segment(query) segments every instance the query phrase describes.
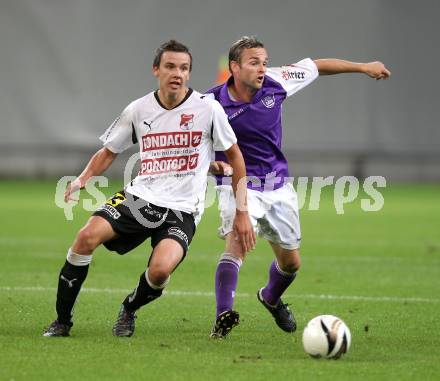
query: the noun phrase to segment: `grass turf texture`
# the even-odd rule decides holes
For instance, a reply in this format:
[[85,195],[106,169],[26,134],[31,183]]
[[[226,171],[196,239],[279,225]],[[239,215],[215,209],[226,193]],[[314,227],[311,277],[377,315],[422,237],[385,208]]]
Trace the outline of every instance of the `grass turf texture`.
[[[119,256],[100,248],[96,251],[88,276],[76,307],[74,327],[69,338],[42,338],[41,331],[55,318],[54,307],[58,272],[76,232],[86,221],[90,213],[76,207],[73,222],[66,221],[62,210],[54,205],[55,182],[23,182],[1,181],[0,188],[3,195],[0,240],[0,380],[100,380],[117,379],[140,380],[317,380],[430,380],[439,378],[440,313],[440,186],[393,186],[383,190],[385,205],[382,211],[366,213],[360,209],[360,198],[347,206],[345,215],[337,215],[333,206],[333,193],[330,187],[323,193],[319,211],[308,211],[306,207],[301,210],[303,240],[302,247],[303,265],[299,276],[283,298],[293,306],[300,327],[294,335],[280,331],[255,297],[256,290],[265,284],[269,264],[272,259],[268,244],[261,240],[241,269],[235,307],[241,314],[241,323],[225,341],[208,340],[215,313],[214,274],[218,258],[223,249],[223,241],[216,238],[218,219],[216,207],[208,208],[185,261],[173,276],[166,295],[139,311],[135,335],[128,340],[112,337],[111,329],[122,299],[135,285],[145,266],[150,248],[148,242],[128,255]],[[337,315],[349,325],[353,336],[351,351],[341,360],[314,360],[302,351],[301,330],[312,317],[325,313]],[[108,195],[119,189],[117,185],[105,190]]]

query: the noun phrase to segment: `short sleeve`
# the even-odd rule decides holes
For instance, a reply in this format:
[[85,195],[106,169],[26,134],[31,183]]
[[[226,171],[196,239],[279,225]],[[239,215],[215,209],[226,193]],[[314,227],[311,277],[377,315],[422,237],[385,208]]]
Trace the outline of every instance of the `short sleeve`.
[[124,151],[130,147],[134,144],[132,137],[132,125],[133,121],[131,104],[124,109],[124,110],[118,118],[110,125],[102,136],[100,136],[100,140],[102,141],[104,146],[114,153],[120,153]]
[[224,151],[228,150],[231,146],[237,142],[235,134],[228,120],[227,116],[219,102],[215,100],[211,100],[212,105],[213,109],[212,130],[213,148],[216,151]]
[[294,64],[280,67],[268,68],[266,74],[267,75],[279,83],[283,87],[287,94],[287,96],[291,96],[313,82],[319,75],[317,67],[313,60],[306,58]]

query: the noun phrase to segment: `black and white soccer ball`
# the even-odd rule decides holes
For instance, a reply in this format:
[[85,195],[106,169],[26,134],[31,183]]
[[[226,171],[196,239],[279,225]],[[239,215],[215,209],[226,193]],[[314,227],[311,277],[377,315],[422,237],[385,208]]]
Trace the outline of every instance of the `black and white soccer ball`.
[[309,321],[303,332],[302,340],[304,349],[306,353],[315,358],[326,358],[339,359],[342,355],[347,353],[350,347],[351,341],[351,333],[347,325],[338,317],[331,315],[320,315]]

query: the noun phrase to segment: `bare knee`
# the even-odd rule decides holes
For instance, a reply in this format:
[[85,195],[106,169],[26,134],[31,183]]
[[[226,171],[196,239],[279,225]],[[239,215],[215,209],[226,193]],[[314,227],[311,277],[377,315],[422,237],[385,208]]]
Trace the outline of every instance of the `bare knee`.
[[92,230],[87,227],[83,227],[77,234],[73,247],[72,245],[72,250],[77,253],[82,254],[91,254],[101,242],[97,234],[94,234]]
[[168,283],[170,276],[183,260],[185,254],[182,246],[176,241],[168,238],[160,241],[156,247],[154,248],[152,256],[149,262],[148,273],[148,280],[154,285],[162,288]]
[[295,250],[290,250],[282,255],[278,257],[278,262],[281,269],[282,270],[288,273],[294,273],[298,271],[300,269],[301,265],[301,260],[298,249],[293,249]]
[[245,260],[246,256],[247,253],[243,251],[243,249],[239,241],[235,239],[235,238],[232,233],[229,233],[226,238],[226,242],[225,253],[234,257],[241,260],[242,262]]
[[148,270],[148,275],[149,279],[153,284],[158,286],[163,284],[167,282],[170,276],[171,272],[165,265],[161,264],[151,264]]

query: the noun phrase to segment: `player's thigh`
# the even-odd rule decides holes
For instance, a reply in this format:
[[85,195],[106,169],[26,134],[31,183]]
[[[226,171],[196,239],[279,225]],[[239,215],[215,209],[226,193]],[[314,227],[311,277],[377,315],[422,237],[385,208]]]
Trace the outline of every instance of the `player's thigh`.
[[[221,225],[218,230],[218,234],[220,238],[225,239],[225,252],[243,260],[246,254],[243,250],[240,243],[236,238],[233,227],[236,209],[236,205],[234,195],[231,186],[218,186],[217,190],[219,202],[218,206],[220,211],[220,215]],[[248,207],[250,220],[255,230],[257,230],[257,219],[264,215],[264,211],[258,198],[256,191],[248,190]]]
[[112,239],[118,236],[113,229],[109,222],[103,218],[99,216],[91,216],[84,227],[80,229],[78,233],[74,242],[73,249],[75,252],[75,247],[79,246],[84,247],[93,248],[104,242]]
[[168,238],[164,238],[154,247],[152,255],[150,259],[149,266],[149,271],[155,273],[156,276],[167,276],[173,272],[184,258],[185,253],[184,249],[180,243],[173,239]]
[[273,242],[269,241],[281,270],[291,273],[295,272],[299,269],[301,265],[301,261],[300,252],[299,248],[293,249],[288,249],[284,248],[278,244]]
[[233,228],[233,223],[235,215],[236,205],[234,196],[231,187],[225,186],[216,187],[217,191],[218,201],[218,206],[220,214],[220,226],[218,229],[218,236],[223,239],[226,239],[228,234],[232,232]]
[[169,211],[165,221],[162,226],[153,233],[151,239],[151,243],[153,247],[153,253],[148,265],[151,271],[159,275],[164,275],[172,273],[183,260],[185,257],[196,230],[194,218],[191,214],[181,212]]
[[262,237],[269,241],[278,244],[283,249],[290,251],[299,248],[301,240],[301,232],[298,205],[296,192],[290,184],[286,184],[284,187],[269,193],[265,196],[269,205],[270,203],[270,208],[265,214],[263,218],[259,220],[259,232]]

